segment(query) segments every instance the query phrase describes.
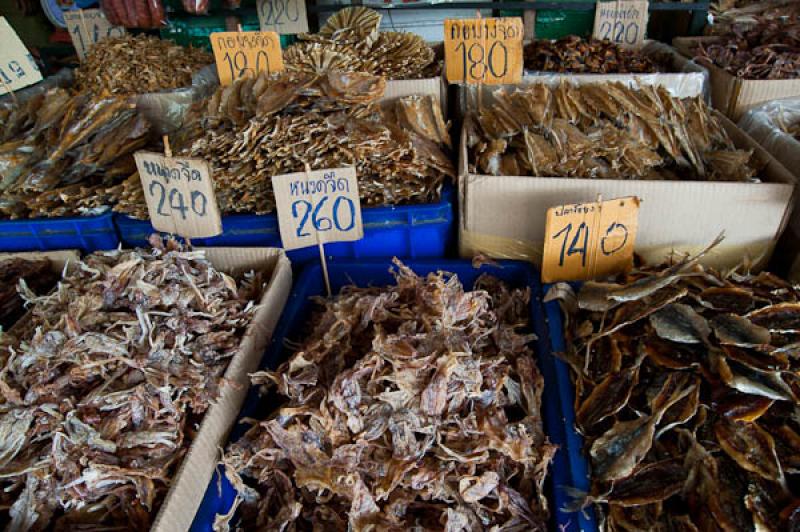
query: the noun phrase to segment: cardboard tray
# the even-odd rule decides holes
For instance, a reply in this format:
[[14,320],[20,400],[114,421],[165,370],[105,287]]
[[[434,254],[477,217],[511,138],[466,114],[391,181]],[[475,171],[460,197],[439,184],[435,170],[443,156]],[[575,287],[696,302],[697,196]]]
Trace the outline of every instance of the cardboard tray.
[[[800,79],[764,80],[749,80],[738,78],[704,59],[696,59],[709,71],[712,105],[733,120],[737,122],[746,111],[760,104],[777,99],[800,96]],[[693,49],[699,44],[708,44],[719,41],[720,37],[678,37],[673,40],[674,47],[685,56],[690,58],[694,57]]]
[[[504,262],[496,266],[484,265],[476,269],[468,261],[441,260],[437,261],[410,261],[405,263],[420,275],[441,270],[456,273],[465,287],[471,287],[480,274],[489,273],[516,287],[529,286],[531,290],[531,329],[538,337],[535,349],[545,385],[542,404],[545,431],[551,442],[559,446],[553,462],[545,489],[550,502],[551,522],[550,529],[571,532],[595,529],[590,508],[588,513],[564,511],[565,504],[571,500],[567,487],[582,485],[575,480],[575,475],[585,475],[585,463],[581,455],[573,453],[566,440],[564,419],[556,383],[556,366],[565,364],[553,356],[550,350],[537,273],[529,264],[517,262]],[[296,340],[306,333],[305,325],[312,309],[311,296],[323,295],[325,290],[320,265],[306,269],[295,284],[285,310],[263,362],[263,367],[274,369],[292,353],[283,339]],[[394,283],[394,278],[389,274],[390,260],[330,263],[329,268],[330,280],[335,293],[344,285],[379,286]],[[203,501],[191,527],[192,532],[212,532],[215,516],[229,511],[235,496],[234,489],[218,469],[208,486]],[[268,398],[259,396],[257,387],[253,387],[238,417],[262,417],[269,414],[275,406]],[[231,441],[238,439],[250,425],[239,424],[232,433]],[[584,472],[575,473],[573,467],[582,463]]]
[[726,240],[701,260],[704,264],[719,268],[735,267],[746,257],[757,262],[756,268],[765,265],[789,219],[794,202],[795,177],[754,141],[723,116],[716,113],[737,147],[754,150],[754,156],[765,165],[760,174],[763,183],[691,181],[658,181],[548,177],[478,175],[469,173],[466,137],[462,132],[460,159],[459,200],[459,252],[463,258],[482,253],[494,258],[521,259],[541,265],[546,209],[561,204],[595,201],[600,194],[605,199],[634,195],[642,199],[635,251],[648,262],[659,263],[672,251],[695,252],[706,246],[724,231]]

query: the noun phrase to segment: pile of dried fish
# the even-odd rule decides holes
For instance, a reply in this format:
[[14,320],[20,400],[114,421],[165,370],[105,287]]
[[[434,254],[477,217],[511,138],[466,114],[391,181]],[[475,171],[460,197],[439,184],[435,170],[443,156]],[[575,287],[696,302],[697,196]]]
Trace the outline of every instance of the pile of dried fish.
[[572,368],[576,387],[576,428],[583,434],[592,469],[592,490],[582,502],[598,502],[609,530],[757,530],[778,531],[797,530],[800,525],[800,489],[792,477],[800,472],[800,289],[771,274],[730,273],[727,277],[697,265],[704,252],[669,265],[635,270],[611,282],[586,282],[574,300],[567,286],[558,286],[570,310],[568,334],[571,347],[565,357]]
[[123,36],[101,40],[90,48],[83,63],[75,72],[76,86],[79,91],[85,91],[103,96],[111,94],[126,95],[140,94],[184,87],[191,85],[193,74],[204,66],[213,63],[211,55],[200,49],[179,46],[169,41],[146,35],[134,36],[127,34]]
[[734,76],[745,79],[794,79],[800,77],[800,20],[796,17],[788,19],[760,19],[757,23],[744,26],[736,26],[732,28],[733,34],[722,37],[710,44],[699,43],[694,51],[700,60],[706,60],[723,69]]
[[[455,170],[448,154],[451,142],[438,102],[430,97],[411,96],[398,99],[381,107],[378,102],[385,88],[385,79],[367,74],[331,72],[323,75],[284,72],[278,75],[261,74],[258,78],[246,78],[219,90],[195,110],[195,115],[171,142],[175,152],[207,160],[212,166],[220,210],[225,213],[241,212],[261,214],[272,212],[275,208],[271,180],[274,175],[304,171],[306,163],[314,170],[355,165],[362,201],[366,204],[426,203],[437,200],[446,177],[454,178]],[[146,218],[146,206],[138,179],[134,177],[115,191],[120,200],[114,210]]]
[[417,79],[439,75],[442,66],[436,60],[434,51],[417,34],[406,32],[379,32],[381,14],[366,7],[349,7],[341,10],[331,16],[317,34],[302,34],[298,36],[299,42],[287,48],[284,53],[284,62],[288,70],[310,73],[333,71],[352,72],[363,72],[383,76],[389,79]]
[[556,40],[534,40],[524,48],[525,68],[533,71],[571,73],[619,74],[626,73],[653,73],[661,70],[660,66],[638,50],[624,48],[608,40],[586,39],[573,35]]
[[716,3],[712,3],[710,11],[713,22],[706,27],[706,31],[712,35],[730,35],[735,27],[752,27],[765,20],[788,19],[798,20],[800,16],[800,5],[794,0],[721,0]]
[[50,261],[46,259],[28,260],[20,258],[13,258],[0,261],[0,326],[4,332],[9,329],[24,313],[24,302],[16,290],[21,280],[26,284],[26,290],[36,294],[44,294],[54,287],[59,277],[52,269]]
[[737,150],[719,122],[710,112],[701,97],[681,99],[672,97],[664,87],[643,86],[637,90],[618,83],[572,85],[565,82],[553,87],[537,83],[510,90],[501,89],[494,93],[492,105],[484,105],[466,121],[471,169],[480,173],[494,175],[521,175],[593,178],[745,181],[754,177],[755,171],[750,165],[752,151]]
[[253,374],[254,383],[275,386],[285,403],[226,450],[226,473],[238,489],[242,529],[281,530],[545,530],[548,509],[542,486],[555,449],[543,432],[540,410],[543,383],[529,346],[532,336],[521,332],[528,324],[529,289],[511,289],[491,276],[480,277],[473,291],[465,291],[456,276],[440,273],[421,278],[397,262],[396,286],[363,289],[347,286],[338,297],[318,301],[323,306],[307,329],[310,333],[299,348],[277,371]]
[[0,215],[11,218],[46,217],[88,214],[111,204],[108,188],[134,173],[136,168],[132,153],[147,144],[151,125],[137,113],[135,104],[131,99],[117,97],[93,98],[86,92],[74,94],[63,88],[55,88],[36,96],[18,106],[8,104],[0,109]]
[[201,251],[182,251],[174,241],[156,242],[154,250],[116,251],[91,254],[65,275],[54,294],[38,297],[26,292],[31,312],[30,322],[2,339],[0,382],[3,398],[0,408],[0,430],[2,473],[0,503],[7,512],[8,530],[148,529],[174,473],[188,447],[200,416],[217,397],[223,374],[255,312],[264,281],[260,275],[248,274],[238,282],[213,268]]

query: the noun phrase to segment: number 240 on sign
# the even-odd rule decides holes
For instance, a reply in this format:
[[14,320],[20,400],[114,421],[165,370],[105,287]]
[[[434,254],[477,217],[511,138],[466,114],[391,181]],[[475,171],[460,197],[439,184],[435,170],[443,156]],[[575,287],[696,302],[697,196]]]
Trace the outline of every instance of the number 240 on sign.
[[632,262],[638,222],[639,199],[634,197],[627,197],[603,202],[564,205],[548,209],[546,223],[542,277],[544,282],[583,280],[606,277],[629,268]]

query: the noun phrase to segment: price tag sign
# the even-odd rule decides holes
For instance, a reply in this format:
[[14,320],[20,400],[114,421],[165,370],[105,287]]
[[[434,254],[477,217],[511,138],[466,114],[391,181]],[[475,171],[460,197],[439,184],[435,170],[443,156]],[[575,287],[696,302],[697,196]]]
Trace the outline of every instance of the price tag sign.
[[363,229],[356,171],[351,167],[279,175],[273,176],[272,181],[278,212],[279,229],[284,248],[288,250],[332,242],[355,241],[363,238]]
[[635,197],[625,197],[607,201],[564,205],[548,209],[546,216],[545,237],[542,271],[543,282],[582,280],[607,277],[631,267],[638,224],[639,199]]
[[263,32],[218,32],[210,34],[210,39],[216,63],[221,85],[226,86],[243,77],[252,77],[262,72],[274,72],[282,70],[284,67],[278,34],[271,31]]
[[156,230],[175,234],[188,238],[217,236],[222,233],[221,219],[214,191],[210,168],[205,161],[195,158],[168,157],[158,153],[141,151],[134,154],[145,195],[152,225]]
[[308,32],[309,28],[305,0],[257,0],[257,12],[261,31],[273,31],[279,34],[295,34]]
[[522,77],[523,65],[522,42],[524,30],[522,19],[518,17],[505,18],[447,19],[444,24],[444,49],[447,80],[451,83],[484,84],[504,84],[519,83]]
[[102,10],[98,9],[89,9],[85,10],[76,10],[64,12],[64,18],[66,25],[79,59],[83,60],[89,48],[96,43],[105,38],[123,36],[126,32],[124,27],[120,26],[114,26],[109,23]]
[[610,1],[598,1],[596,5],[593,34],[595,38],[609,40],[619,45],[631,47],[639,47],[643,44],[646,33],[649,11],[649,2],[645,0],[614,0]]
[[14,91],[36,83],[43,79],[41,74],[33,58],[8,22],[5,17],[0,16],[0,81],[0,95],[5,94],[10,91]]

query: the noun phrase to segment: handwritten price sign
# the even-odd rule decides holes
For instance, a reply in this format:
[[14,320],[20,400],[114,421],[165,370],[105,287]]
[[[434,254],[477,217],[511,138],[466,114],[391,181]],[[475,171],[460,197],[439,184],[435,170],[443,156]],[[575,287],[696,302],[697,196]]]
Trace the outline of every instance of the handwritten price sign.
[[273,176],[272,181],[278,212],[279,226],[283,247],[288,250],[311,246],[322,243],[360,240],[363,236],[363,227],[355,168],[338,168]]
[[649,2],[645,0],[614,0],[598,2],[596,6],[593,34],[594,38],[610,40],[620,45],[632,47],[639,47],[643,44],[646,33],[649,10]]
[[508,18],[450,19],[444,21],[444,43],[446,74],[447,79],[450,83],[487,84],[504,84],[517,83],[521,81],[523,67],[522,54],[523,22],[520,17]]
[[293,34],[304,33],[309,31],[305,0],[258,0],[257,5],[257,12],[261,31],[272,31],[282,34]]
[[564,205],[548,209],[546,217],[544,253],[542,268],[542,278],[544,282],[583,280],[606,277],[631,267],[638,224],[639,199],[635,197],[626,197],[602,202]]
[[284,69],[279,37],[275,32],[218,32],[210,34],[210,38],[220,80],[221,85],[226,86],[243,77],[252,77],[261,72],[276,72]]
[[194,158],[169,157],[155,152],[136,152],[135,158],[144,191],[152,225],[155,229],[189,238],[215,236],[222,233],[221,219],[214,192],[210,169],[205,161]]
[[87,52],[90,47],[101,40],[106,38],[123,36],[126,32],[124,27],[111,25],[108,21],[101,9],[89,9],[87,10],[77,10],[64,12],[64,17],[66,25],[74,46],[80,60],[84,59]]
[[0,17],[0,80],[0,95],[26,87],[42,80],[42,76],[33,58],[8,22],[5,17]]

